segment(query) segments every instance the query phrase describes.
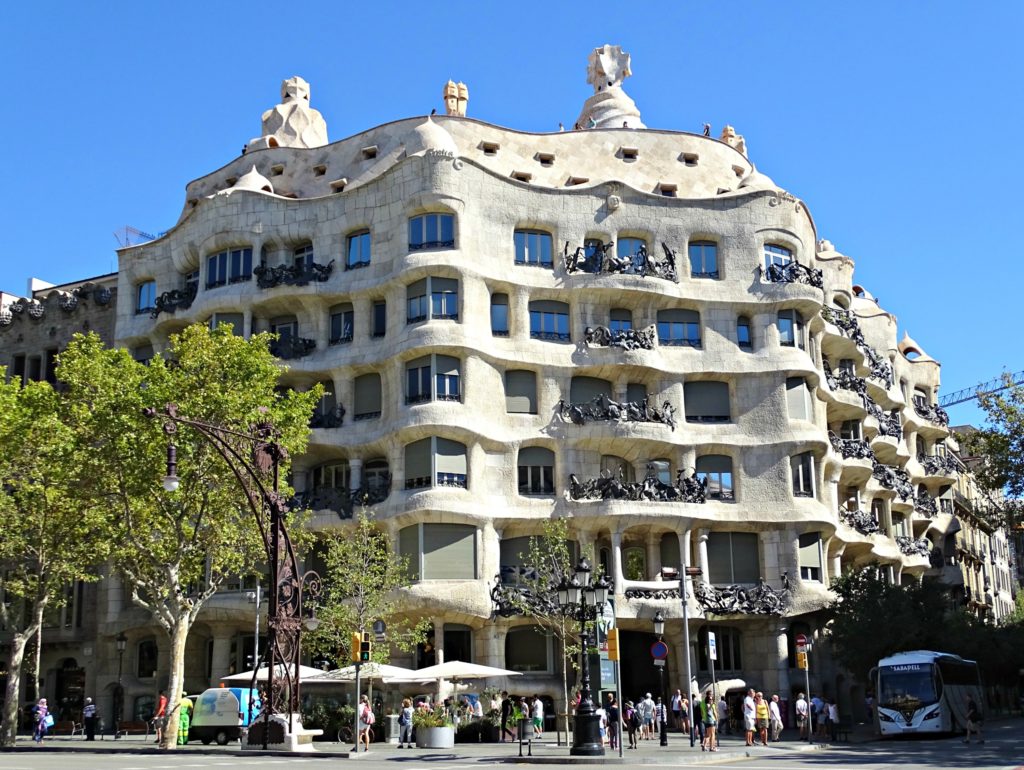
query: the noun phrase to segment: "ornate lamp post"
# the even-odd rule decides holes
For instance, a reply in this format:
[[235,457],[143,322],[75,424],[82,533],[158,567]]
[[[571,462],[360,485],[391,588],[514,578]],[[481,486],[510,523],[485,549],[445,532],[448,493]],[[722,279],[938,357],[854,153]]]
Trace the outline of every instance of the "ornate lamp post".
[[[321,592],[321,577],[314,571],[301,572],[285,523],[285,518],[290,509],[288,501],[279,491],[280,463],[287,458],[287,452],[279,442],[280,434],[268,420],[255,424],[248,433],[180,416],[176,404],[168,404],[161,412],[152,407],[144,410],[145,416],[162,419],[164,433],[173,438],[181,425],[191,428],[217,451],[236,478],[245,495],[262,537],[270,572],[269,579],[267,645],[264,654],[268,660],[267,678],[262,705],[262,730],[250,730],[250,741],[268,749],[271,714],[283,714],[289,732],[294,726],[293,716],[299,714],[300,694],[299,671],[302,627],[314,630],[319,623],[311,610],[303,610],[303,596],[316,597]],[[172,439],[167,448],[167,465],[163,485],[168,492],[176,492],[180,483],[177,473],[177,451]],[[256,688],[260,661],[255,659],[252,686]]]
[[604,756],[604,750],[600,735],[599,717],[596,713],[590,683],[590,670],[588,652],[590,640],[587,624],[596,620],[598,611],[607,602],[610,586],[603,576],[591,584],[591,566],[585,558],[581,558],[576,566],[574,575],[570,581],[563,578],[557,589],[559,606],[564,614],[580,622],[581,662],[582,668],[581,697],[574,722],[573,739],[570,755],[579,756]]
[[127,643],[127,638],[122,630],[115,638],[116,650],[118,654],[118,665],[117,688],[115,701],[114,718],[114,736],[116,740],[121,735],[119,725],[122,719],[123,702],[124,698],[123,693],[122,679],[123,671],[123,659]]
[[[659,667],[660,673],[660,682],[662,711],[659,717],[659,723],[660,733],[659,738],[660,746],[668,746],[667,723],[667,712],[668,706],[666,680],[666,661],[662,660]],[[665,622],[664,616],[661,610],[658,610],[653,619],[654,634],[658,636],[659,641],[663,641]]]

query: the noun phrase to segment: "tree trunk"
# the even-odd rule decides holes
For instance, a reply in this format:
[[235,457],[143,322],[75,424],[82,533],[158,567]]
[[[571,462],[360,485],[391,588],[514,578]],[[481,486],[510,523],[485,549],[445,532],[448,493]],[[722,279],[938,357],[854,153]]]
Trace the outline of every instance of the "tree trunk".
[[179,725],[180,711],[179,703],[185,690],[184,683],[185,650],[191,623],[189,616],[177,618],[169,633],[171,645],[170,654],[170,674],[167,692],[168,700],[168,708],[167,725],[163,736],[162,747],[169,750],[176,746]]
[[46,604],[45,600],[37,602],[34,621],[35,631],[34,647],[31,652],[32,658],[32,664],[33,680],[35,696],[37,700],[43,696],[40,690],[40,674],[42,634],[42,627]]
[[26,646],[31,633],[13,633],[10,644],[10,657],[3,703],[2,717],[0,717],[0,747],[9,747],[15,744],[18,725],[20,693],[20,684]]

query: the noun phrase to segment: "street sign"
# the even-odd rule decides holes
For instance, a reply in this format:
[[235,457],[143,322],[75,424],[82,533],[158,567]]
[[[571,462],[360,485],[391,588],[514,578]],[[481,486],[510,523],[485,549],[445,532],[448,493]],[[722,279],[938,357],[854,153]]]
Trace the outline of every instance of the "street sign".
[[798,653],[806,653],[809,641],[806,635],[802,634],[795,635],[795,643],[796,649]]
[[658,667],[663,667],[666,665],[666,661],[663,659],[655,659],[653,662],[654,665]]
[[667,658],[669,653],[668,645],[663,641],[660,640],[651,645],[651,655],[656,660],[663,660]]
[[717,661],[717,650],[716,637],[714,632],[708,632],[708,647],[710,660]]

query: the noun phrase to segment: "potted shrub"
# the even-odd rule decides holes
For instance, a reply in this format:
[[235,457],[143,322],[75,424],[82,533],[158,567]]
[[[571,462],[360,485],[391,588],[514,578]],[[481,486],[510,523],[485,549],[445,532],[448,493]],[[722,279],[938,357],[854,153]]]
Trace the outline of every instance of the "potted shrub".
[[433,711],[416,710],[413,714],[413,724],[415,732],[416,744],[418,748],[453,748],[455,741],[455,728],[443,710]]

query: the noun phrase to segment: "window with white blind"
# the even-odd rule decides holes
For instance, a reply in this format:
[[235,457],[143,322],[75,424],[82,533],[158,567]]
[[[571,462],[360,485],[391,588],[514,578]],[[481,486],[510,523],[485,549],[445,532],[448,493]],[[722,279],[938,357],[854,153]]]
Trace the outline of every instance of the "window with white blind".
[[685,413],[687,422],[702,422],[709,423],[730,422],[731,416],[728,383],[717,381],[698,381],[684,383],[684,399]]
[[429,277],[415,282],[407,286],[407,323],[410,324],[434,319],[451,320],[458,320],[458,279]]
[[813,455],[809,452],[794,455],[790,458],[793,495],[799,497],[814,497],[814,479],[815,465]]
[[537,400],[536,373],[529,370],[508,370],[505,374],[505,385],[506,409],[508,413],[537,414]]
[[798,539],[799,553],[799,564],[800,576],[802,580],[820,582],[822,581],[822,566],[821,539],[818,532],[801,534]]
[[698,311],[683,309],[668,309],[657,311],[657,328],[659,344],[667,346],[689,346],[697,348],[701,347],[701,340],[700,317]]
[[381,404],[381,379],[379,373],[368,373],[354,378],[353,419],[357,421],[380,417],[382,409]]
[[756,584],[761,576],[759,557],[758,537],[756,533],[728,532],[711,532],[708,537],[707,548],[710,583],[718,585],[731,584]]
[[813,420],[813,409],[810,392],[804,377],[788,377],[786,381],[786,391],[787,407],[790,419]]
[[446,401],[461,401],[460,360],[454,357],[441,355],[430,355],[411,360],[406,365],[406,404],[417,404],[433,400]]
[[477,571],[476,526],[455,524],[419,523],[403,528],[399,533],[399,551],[401,556],[407,558],[410,576],[415,580],[476,579]]
[[517,463],[518,477],[518,491],[520,495],[541,495],[548,496],[554,494],[554,470],[555,456],[552,450],[542,447],[524,447],[519,450]]
[[405,445],[405,489],[421,489],[433,486],[466,488],[468,481],[468,467],[466,446],[460,442],[438,437],[430,437]]
[[571,379],[569,401],[574,404],[583,404],[601,396],[611,398],[612,386],[610,382],[602,379],[584,376],[576,376]]

